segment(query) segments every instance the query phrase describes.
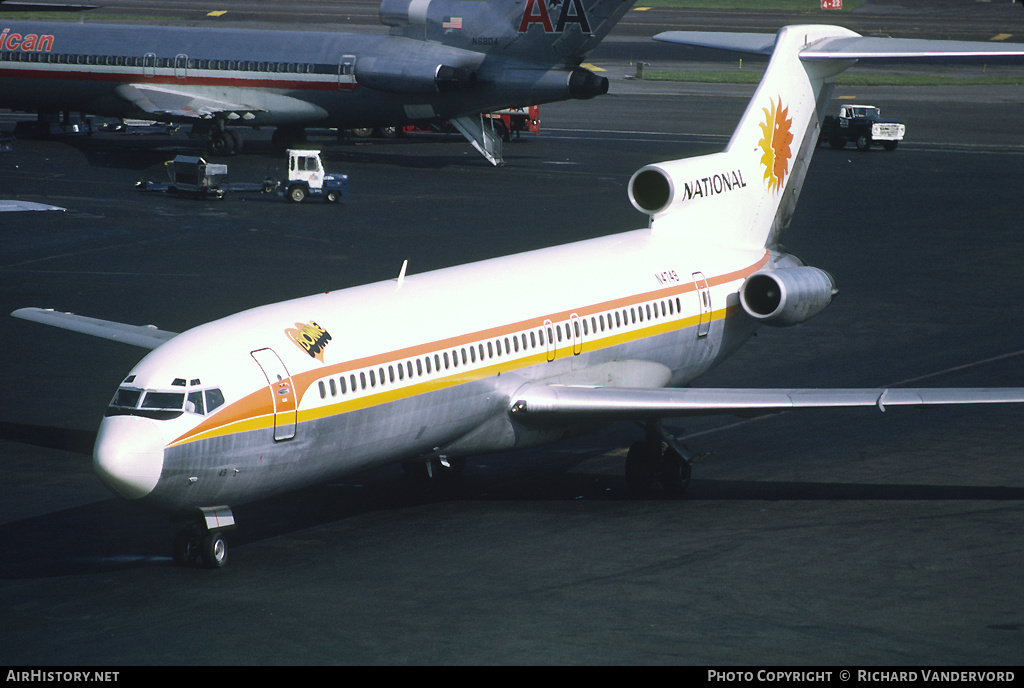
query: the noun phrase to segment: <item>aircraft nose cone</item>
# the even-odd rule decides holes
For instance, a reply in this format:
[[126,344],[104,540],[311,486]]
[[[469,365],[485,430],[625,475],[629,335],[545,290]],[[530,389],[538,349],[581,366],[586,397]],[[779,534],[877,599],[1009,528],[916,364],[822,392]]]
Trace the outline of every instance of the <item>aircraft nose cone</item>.
[[138,499],[147,495],[155,488],[163,469],[164,441],[156,421],[133,416],[113,416],[103,419],[98,433],[93,456],[94,471],[105,484],[120,495],[128,499]]

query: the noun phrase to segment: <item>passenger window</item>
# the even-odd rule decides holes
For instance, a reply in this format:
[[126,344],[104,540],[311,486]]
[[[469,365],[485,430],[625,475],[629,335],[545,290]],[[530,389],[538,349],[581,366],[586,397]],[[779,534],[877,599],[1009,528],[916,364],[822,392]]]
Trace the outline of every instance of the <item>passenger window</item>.
[[318,384],[319,392],[322,399],[326,398],[326,390],[323,381],[319,381]]

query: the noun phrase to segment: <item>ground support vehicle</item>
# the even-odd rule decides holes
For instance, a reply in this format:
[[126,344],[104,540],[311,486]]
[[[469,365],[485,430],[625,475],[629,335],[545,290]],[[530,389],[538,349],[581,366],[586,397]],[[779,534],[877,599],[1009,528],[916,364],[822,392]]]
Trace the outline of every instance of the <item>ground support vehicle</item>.
[[289,201],[298,203],[310,196],[322,196],[329,202],[337,202],[348,194],[348,176],[343,174],[332,174],[326,173],[318,150],[290,149],[286,152],[288,156],[288,176],[284,183],[285,196]]
[[879,144],[886,150],[893,151],[904,137],[906,128],[904,123],[898,120],[881,118],[880,110],[876,106],[862,105],[844,105],[837,116],[825,116],[818,141],[819,145],[826,142],[833,148],[841,149],[850,141],[854,142],[858,150],[867,151],[873,144]]
[[180,155],[165,163],[170,183],[159,183],[143,181],[137,183],[136,188],[140,190],[172,193],[185,197],[222,199],[228,191],[240,192],[249,191],[268,193],[278,188],[278,183],[268,179],[258,184],[227,184],[228,165],[208,163],[203,157]]

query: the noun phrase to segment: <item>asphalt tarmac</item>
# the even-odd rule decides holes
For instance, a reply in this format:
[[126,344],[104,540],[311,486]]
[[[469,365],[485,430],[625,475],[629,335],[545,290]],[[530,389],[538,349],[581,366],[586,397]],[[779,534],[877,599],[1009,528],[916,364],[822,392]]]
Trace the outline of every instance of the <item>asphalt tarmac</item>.
[[[655,84],[625,80],[608,64],[613,81],[611,94],[589,102],[543,106],[541,133],[506,146],[506,166],[494,169],[459,138],[420,136],[343,145],[322,137],[328,168],[350,174],[352,193],[343,205],[290,205],[279,197],[238,193],[219,201],[199,201],[134,190],[136,180],[162,180],[164,160],[202,148],[182,135],[100,133],[88,138],[15,142],[15,152],[0,156],[0,196],[57,205],[68,210],[0,215],[0,344],[5,364],[0,371],[0,610],[0,665],[435,664],[948,665],[1016,665],[1024,661],[1024,463],[1023,408],[804,412],[759,419],[703,419],[674,426],[700,457],[686,499],[636,500],[627,495],[621,463],[638,430],[628,423],[545,449],[471,459],[461,482],[446,490],[426,488],[391,468],[235,510],[241,528],[229,534],[231,563],[221,571],[176,568],[169,555],[173,526],[112,496],[90,472],[91,437],[117,384],[145,351],[5,317],[17,307],[40,306],[178,331],[250,306],[396,276],[404,259],[416,272],[644,225],[625,195],[629,175],[645,163],[721,149],[753,88]],[[1024,176],[1023,93],[1016,87],[966,89],[840,89],[841,102],[870,102],[908,123],[908,141],[893,153],[817,150],[786,244],[793,253],[835,275],[842,293],[822,315],[796,328],[766,330],[700,384],[726,386],[1024,385],[1024,317],[1017,287],[1024,263],[1018,204]],[[227,160],[233,181],[255,182],[282,165],[264,131],[249,138],[244,155]]]

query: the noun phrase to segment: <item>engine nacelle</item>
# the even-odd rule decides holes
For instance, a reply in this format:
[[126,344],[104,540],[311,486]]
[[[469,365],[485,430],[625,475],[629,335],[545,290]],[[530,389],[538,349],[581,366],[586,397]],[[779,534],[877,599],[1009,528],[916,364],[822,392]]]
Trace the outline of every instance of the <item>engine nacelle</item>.
[[379,8],[379,15],[381,23],[387,26],[399,27],[420,26],[425,24],[430,0],[383,0]]
[[746,279],[740,289],[741,305],[747,314],[767,325],[776,326],[786,326],[804,322],[824,310],[838,291],[834,280],[830,274],[817,268],[806,266],[798,266],[757,272]]
[[359,85],[377,90],[410,94],[443,93],[472,89],[476,83],[476,73],[468,69],[441,64],[432,65],[428,63],[377,58],[361,58],[355,63],[354,76]]

